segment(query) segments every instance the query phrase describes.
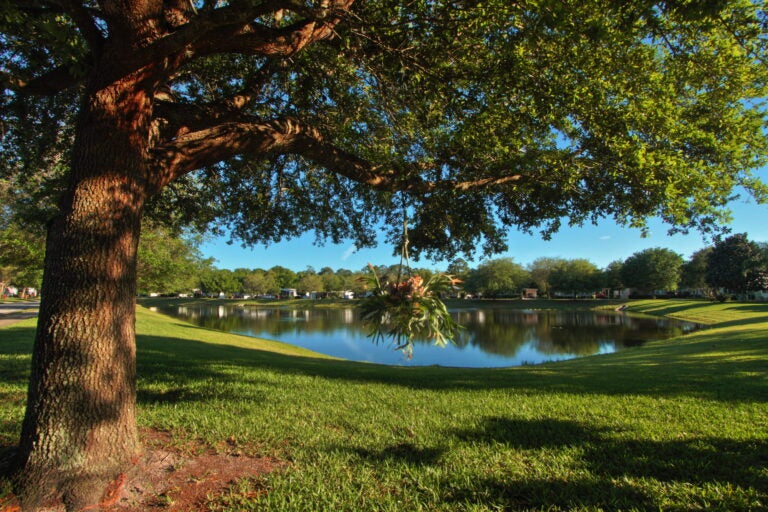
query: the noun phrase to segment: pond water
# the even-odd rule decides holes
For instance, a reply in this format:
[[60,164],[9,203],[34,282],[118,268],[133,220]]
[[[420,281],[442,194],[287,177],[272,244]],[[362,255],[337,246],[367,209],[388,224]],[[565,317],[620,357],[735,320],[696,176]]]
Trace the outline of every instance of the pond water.
[[346,359],[392,365],[471,367],[508,367],[562,360],[589,355],[609,353],[650,341],[678,336],[697,329],[698,325],[674,320],[630,316],[619,312],[512,310],[474,308],[453,310],[454,317],[464,328],[453,344],[441,349],[428,342],[416,342],[413,355],[410,359],[387,340],[377,344],[369,337],[354,308],[297,310],[222,306],[185,306],[162,308],[156,310],[207,328],[285,342],[325,354]]

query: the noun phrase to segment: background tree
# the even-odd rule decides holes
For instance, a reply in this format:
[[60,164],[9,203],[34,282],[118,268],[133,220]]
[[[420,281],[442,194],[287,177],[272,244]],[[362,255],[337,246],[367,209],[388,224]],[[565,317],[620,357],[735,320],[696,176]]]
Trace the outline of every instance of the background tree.
[[344,286],[344,282],[342,277],[338,275],[334,271],[331,267],[325,267],[320,270],[319,275],[322,280],[322,290],[327,291],[337,291],[342,290]]
[[291,288],[296,288],[298,279],[296,272],[290,269],[277,265],[269,269],[269,273],[272,275],[280,289]]
[[244,283],[245,291],[250,294],[257,295],[272,295],[276,296],[279,292],[280,287],[274,273],[265,271],[260,269],[256,269],[245,278]]
[[18,287],[33,287],[39,289],[42,283],[45,242],[45,237],[43,231],[39,225],[28,223],[24,224],[16,220],[11,220],[7,223],[0,222],[0,282],[7,284],[14,284]]
[[602,287],[602,277],[600,272],[596,265],[585,259],[573,259],[569,260],[564,260],[562,264],[553,269],[549,277],[549,283],[552,289],[560,292],[565,295],[571,294],[574,298],[580,294],[593,294]]
[[324,282],[322,278],[312,267],[309,267],[304,271],[297,273],[296,287],[300,293],[319,292],[325,291],[323,285]]
[[202,272],[200,276],[200,286],[203,292],[207,295],[218,295],[222,293],[228,295],[241,292],[241,284],[234,272],[229,269],[220,269],[213,267]]
[[459,279],[464,280],[468,275],[471,269],[468,263],[465,259],[461,258],[457,258],[450,263],[447,267],[445,273]]
[[135,417],[134,299],[136,292],[136,255],[142,217],[147,214],[174,223],[226,231],[247,243],[271,242],[313,230],[321,241],[350,240],[360,248],[373,244],[382,228],[393,246],[401,242],[403,202],[413,222],[409,233],[413,257],[501,252],[510,226],[551,235],[565,218],[576,224],[607,217],[642,228],[650,215],[659,215],[677,228],[710,230],[726,217],[725,205],[734,187],[743,186],[762,199],[766,189],[750,175],[764,160],[765,26],[763,3],[744,0],[714,2],[590,1],[417,2],[390,0],[131,2],[35,0],[4,4],[0,27],[2,137],[0,167],[15,188],[48,172],[56,210],[50,215],[42,299],[15,481],[27,509],[44,500],[64,497],[70,510],[84,508],[97,500],[107,482],[122,471],[139,449]]
[[19,214],[20,210],[27,210],[25,202],[9,181],[0,177],[0,292],[4,290],[4,285],[14,284],[18,287],[29,287],[40,288],[42,280],[43,262],[45,246],[45,231],[41,225],[28,217]]
[[341,268],[336,270],[336,275],[341,278],[342,282],[340,290],[350,290],[354,291],[356,296],[360,296],[365,293],[361,280],[358,278],[362,275],[359,273],[355,273],[348,269]]
[[612,292],[626,288],[623,281],[621,273],[621,269],[623,265],[623,261],[619,260],[616,260],[609,263],[603,271],[603,279],[602,279],[604,286],[608,288],[611,297],[613,296]]
[[764,252],[758,244],[749,240],[746,233],[733,235],[718,241],[714,245],[708,256],[707,265],[706,281],[712,288],[722,288],[735,293],[746,294],[749,290],[761,289],[762,284],[760,273],[765,271],[768,267]]
[[709,295],[710,288],[707,282],[707,278],[709,258],[713,248],[707,247],[694,252],[691,256],[682,266],[681,273],[680,287],[695,293],[700,292],[705,295]]
[[190,293],[200,285],[200,276],[210,269],[213,260],[204,258],[199,250],[200,240],[190,235],[184,236],[176,235],[161,225],[146,225],[142,230],[142,236],[138,251],[137,274],[137,288],[140,293],[146,294],[154,292],[161,293]]
[[659,291],[664,292],[676,290],[679,284],[683,262],[682,256],[666,248],[650,248],[633,254],[625,260],[621,269],[621,277],[625,285],[641,292],[655,296]]
[[514,262],[513,258],[500,258],[486,261],[470,272],[465,283],[465,288],[467,292],[488,298],[509,297],[519,297],[522,288],[530,279],[529,273],[520,265]]
[[566,260],[563,258],[539,257],[528,265],[527,269],[530,274],[532,281],[539,291],[539,295],[545,297],[550,296],[550,289],[551,285],[550,280],[552,274],[559,268],[565,265]]

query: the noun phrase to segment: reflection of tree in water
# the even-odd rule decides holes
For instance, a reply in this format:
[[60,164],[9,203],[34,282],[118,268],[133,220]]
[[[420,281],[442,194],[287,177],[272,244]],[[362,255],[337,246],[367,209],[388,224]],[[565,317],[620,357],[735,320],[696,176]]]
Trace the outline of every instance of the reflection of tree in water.
[[[473,346],[485,353],[509,357],[515,356],[525,347],[545,355],[588,355],[638,345],[648,340],[663,339],[683,334],[691,329],[677,322],[659,319],[640,318],[609,312],[573,311],[489,310],[475,309],[456,311],[455,318],[464,327],[454,340],[459,348]],[[343,332],[345,338],[367,339],[367,332],[359,321],[356,309],[328,309],[300,310],[274,308],[270,309],[225,306],[179,308],[171,312],[204,327],[225,331],[245,333],[275,339],[314,334],[334,335]],[[416,344],[431,344],[430,340],[416,340]]]
[[463,325],[468,333],[461,341],[481,348],[484,352],[501,355],[515,355],[524,345],[529,344],[538,352],[554,355],[563,354],[588,355],[597,353],[606,346],[616,349],[639,345],[648,340],[665,339],[683,334],[684,330],[668,322],[654,319],[641,319],[619,314],[572,311],[524,311],[478,310],[459,312],[459,323]]
[[178,307],[178,315],[197,324],[208,328],[232,332],[240,332],[261,333],[276,338],[288,334],[333,333],[342,328],[365,337],[364,331],[354,309],[304,310],[273,308],[269,309],[226,306],[217,307]]
[[[459,346],[473,345],[479,347],[485,352],[500,355],[512,356],[518,352],[521,346],[528,342],[533,334],[529,323],[523,323],[512,321],[505,321],[506,312],[474,310],[461,312],[458,315],[458,323],[464,327],[460,337],[456,341]],[[518,314],[518,320],[522,319]]]

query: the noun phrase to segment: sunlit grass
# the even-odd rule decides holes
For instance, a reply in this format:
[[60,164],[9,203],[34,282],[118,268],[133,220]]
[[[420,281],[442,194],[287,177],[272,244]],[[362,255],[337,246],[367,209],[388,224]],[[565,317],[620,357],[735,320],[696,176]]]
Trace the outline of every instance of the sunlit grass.
[[[256,482],[244,482],[210,504],[217,510],[766,510],[768,504],[768,305],[664,301],[633,301],[632,310],[709,323],[712,328],[681,338],[653,343],[612,354],[543,365],[504,369],[464,369],[391,367],[335,360],[293,346],[206,330],[138,308],[139,421],[142,426],[170,430],[179,439],[196,438],[215,446],[232,437],[248,453],[275,456],[288,462],[287,467]],[[19,436],[34,320],[0,330],[0,439],[6,445]]]

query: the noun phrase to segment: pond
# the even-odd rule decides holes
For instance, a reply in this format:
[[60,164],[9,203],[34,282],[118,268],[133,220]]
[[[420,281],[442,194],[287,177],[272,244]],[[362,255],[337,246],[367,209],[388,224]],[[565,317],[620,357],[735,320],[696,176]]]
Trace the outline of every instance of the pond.
[[464,327],[455,343],[444,348],[437,347],[428,342],[416,342],[413,355],[410,359],[387,340],[377,344],[369,337],[354,308],[299,310],[220,305],[216,306],[187,306],[156,308],[161,312],[186,320],[203,327],[255,337],[281,341],[332,356],[352,360],[394,365],[469,367],[504,367],[563,360],[589,355],[609,353],[649,341],[679,336],[699,328],[696,324],[672,320],[630,316],[619,312],[525,310],[471,308],[452,310],[453,317]]

